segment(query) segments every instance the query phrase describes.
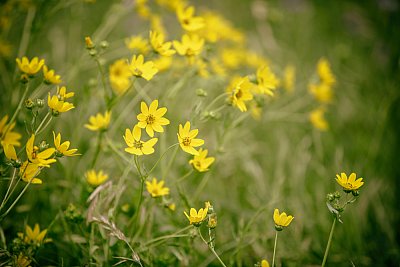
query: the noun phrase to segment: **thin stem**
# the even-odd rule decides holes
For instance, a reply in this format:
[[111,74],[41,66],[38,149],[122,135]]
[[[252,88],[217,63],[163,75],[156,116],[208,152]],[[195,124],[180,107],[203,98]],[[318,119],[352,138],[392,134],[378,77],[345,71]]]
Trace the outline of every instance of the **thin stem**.
[[101,65],[100,61],[98,57],[96,57],[95,60],[97,64],[101,77],[102,87],[103,85],[103,91],[104,95],[105,103],[108,104],[108,99],[106,85],[105,74]]
[[328,241],[327,246],[325,251],[324,256],[321,267],[324,267],[326,262],[330,247],[332,239],[335,226],[337,219],[335,216],[333,223],[332,224],[332,225]]
[[119,151],[108,137],[109,136],[106,136],[106,140],[108,145],[111,149],[114,152],[122,159],[128,163],[131,163],[130,160],[129,160]]
[[[184,232],[190,229],[192,226],[190,225],[172,234],[161,236],[155,238],[150,240],[143,245],[144,248],[149,248],[149,245],[156,243],[160,241],[164,241],[172,238],[176,238],[190,236],[190,234],[181,234],[179,233]],[[158,245],[160,244],[159,242]]]
[[171,158],[170,159],[166,169],[163,173],[162,180],[165,180],[165,178],[169,172],[170,169],[174,161],[177,154],[178,148],[179,147],[175,147],[175,149]]
[[169,150],[175,146],[179,145],[179,143],[176,143],[172,145],[167,148],[165,152],[164,150],[164,152],[159,158],[154,165],[150,170],[148,173],[149,175],[152,172],[159,163],[160,161],[165,155]]
[[215,98],[214,99],[214,100],[203,110],[208,111],[210,107],[211,107],[218,101],[222,98],[227,96],[231,94],[229,93],[225,92],[221,94]]
[[35,131],[34,134],[36,135],[42,131],[39,131],[43,128],[44,129],[46,128],[52,119],[52,117],[50,117],[50,118],[47,122],[44,127],[43,126],[48,117],[50,114],[50,113],[49,111],[43,119],[41,123]]
[[219,261],[220,262],[222,266],[226,267],[226,266],[222,260],[216,252],[210,245],[209,242],[206,241],[202,235],[201,230],[200,232],[200,228],[197,228],[198,230],[199,235],[203,241],[209,248],[211,251]]
[[275,263],[276,249],[277,245],[278,231],[276,231],[274,246],[273,255],[272,263],[272,267],[276,266],[275,265]]
[[179,178],[177,179],[176,180],[176,181],[174,182],[179,183],[188,177],[193,173],[193,169],[192,169],[185,174]]
[[98,136],[97,145],[94,157],[91,164],[91,168],[93,169],[97,161],[100,151],[102,138],[103,136],[103,132],[100,132]]
[[16,176],[16,174],[17,168],[14,168],[14,170],[12,178],[9,185],[6,193],[1,204],[0,209],[0,211],[3,207],[5,203],[11,188],[14,182],[14,180]]
[[17,203],[22,196],[25,192],[29,186],[30,184],[30,182],[27,183],[27,184],[18,196],[10,206],[5,213],[3,213],[0,217],[0,222],[6,215],[7,217],[7,215]]
[[134,222],[133,229],[136,229],[139,217],[140,210],[143,198],[144,185],[145,179],[141,178],[141,182],[139,196],[139,200],[135,214],[134,218]]

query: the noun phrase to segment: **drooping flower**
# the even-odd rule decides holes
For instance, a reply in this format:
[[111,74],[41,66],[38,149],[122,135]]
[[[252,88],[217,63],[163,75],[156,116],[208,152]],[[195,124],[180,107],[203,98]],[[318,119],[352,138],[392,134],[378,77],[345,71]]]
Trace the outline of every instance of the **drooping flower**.
[[191,35],[186,34],[182,36],[182,38],[181,42],[177,41],[173,41],[173,43],[174,47],[179,55],[186,56],[189,60],[190,63],[194,63],[193,62],[194,57],[199,55],[202,51],[204,46],[204,39],[195,34]]
[[188,120],[183,127],[182,124],[179,124],[179,131],[177,134],[179,143],[182,150],[190,154],[195,155],[199,155],[199,152],[194,148],[200,146],[204,144],[204,140],[195,138],[198,134],[198,129],[196,129],[190,130],[190,123]]
[[230,96],[230,100],[233,106],[236,106],[239,110],[243,112],[247,111],[247,108],[245,102],[249,101],[253,99],[253,96],[250,91],[253,87],[253,83],[252,85],[248,78],[247,76],[245,77],[237,77],[232,80],[230,84],[227,88],[226,91],[231,94]]
[[126,39],[125,42],[126,45],[128,49],[135,52],[139,52],[139,53],[144,55],[148,53],[149,51],[149,46],[148,41],[141,36],[131,36],[131,37]]
[[56,95],[50,96],[50,92],[48,95],[48,105],[52,112],[53,117],[54,116],[58,116],[59,114],[60,113],[64,113],[76,107],[71,103],[65,101],[59,100],[58,96]]
[[110,123],[111,115],[111,111],[106,111],[104,114],[104,115],[100,113],[97,113],[96,116],[90,116],[89,120],[89,124],[85,124],[84,126],[88,129],[92,131],[103,131],[107,130]]
[[36,177],[40,172],[42,168],[37,164],[30,163],[29,161],[25,161],[22,165],[19,170],[19,174],[22,180],[28,183],[35,184],[42,184],[42,180],[41,179]]
[[163,126],[167,125],[171,122],[169,120],[163,117],[167,111],[167,108],[165,107],[158,108],[158,100],[153,100],[149,107],[148,107],[145,102],[141,102],[141,113],[136,116],[139,121],[137,125],[141,128],[146,130],[147,134],[151,137],[154,137],[154,132],[164,132]]
[[109,78],[112,89],[119,95],[123,94],[130,87],[132,83],[130,78],[132,77],[132,73],[130,70],[129,65],[126,60],[122,59],[116,61],[110,66],[109,71]]
[[159,182],[158,183],[156,178],[154,178],[153,177],[152,182],[146,181],[146,188],[147,190],[153,198],[162,196],[167,195],[168,195],[170,190],[168,187],[164,187],[164,181],[162,180]]
[[142,141],[141,138],[141,128],[136,125],[135,124],[132,131],[128,129],[126,129],[124,137],[124,139],[128,147],[124,150],[129,153],[140,156],[141,155],[147,155],[151,154],[155,151],[153,147],[157,142],[159,138],[151,138],[150,140],[146,141]]
[[279,81],[275,75],[266,64],[265,66],[258,68],[256,75],[257,79],[257,88],[259,93],[268,95],[272,96],[274,94],[273,91],[277,88]]
[[47,233],[47,229],[40,231],[40,226],[36,223],[33,230],[29,225],[26,225],[25,229],[25,233],[18,233],[18,236],[22,239],[24,243],[28,244],[41,245],[48,242],[51,242],[51,239],[45,238],[45,237]]
[[177,10],[176,14],[179,21],[183,29],[189,32],[192,32],[197,31],[201,29],[205,26],[204,18],[199,16],[194,16],[195,10],[194,6],[190,6],[186,8],[182,5]]
[[329,125],[325,118],[324,117],[325,109],[322,107],[318,107],[320,108],[315,109],[310,113],[309,118],[313,126],[317,129],[321,131],[325,131],[328,130],[329,126]]
[[34,57],[30,62],[29,59],[27,57],[23,57],[22,60],[18,58],[17,57],[16,61],[20,70],[29,76],[32,76],[38,72],[39,72],[43,65],[44,65],[45,61],[42,59],[39,61],[38,57]]
[[54,131],[53,132],[54,143],[56,150],[56,155],[59,156],[77,156],[81,154],[77,154],[75,153],[79,150],[77,149],[72,149],[68,150],[70,145],[70,142],[68,141],[61,143],[61,135],[59,132],[56,137],[56,135]]
[[158,71],[157,67],[156,69],[153,62],[151,61],[144,62],[144,58],[142,54],[138,56],[134,55],[129,66],[130,70],[132,74],[133,75],[137,77],[141,77],[147,80],[147,81],[151,80]]
[[362,178],[360,178],[356,179],[356,173],[351,173],[349,177],[344,173],[339,174],[336,174],[336,180],[339,185],[342,186],[343,190],[347,193],[353,192],[358,190],[364,183],[362,180],[364,179]]
[[195,225],[193,226],[199,227],[206,217],[208,212],[208,207],[207,204],[205,208],[200,208],[199,211],[195,211],[197,210],[193,208],[191,208],[189,213],[188,215],[186,211],[183,212],[189,221],[189,223]]
[[279,213],[279,209],[275,209],[274,211],[273,218],[275,224],[275,228],[278,232],[279,231],[283,230],[283,228],[289,226],[289,225],[294,218],[294,217],[290,215],[288,216],[285,212]]
[[155,31],[150,31],[150,43],[155,53],[157,53],[163,56],[171,56],[176,53],[176,51],[172,49],[171,50],[172,42],[164,42],[164,35]]
[[88,170],[85,174],[86,179],[89,184],[93,186],[97,186],[103,184],[108,178],[108,174],[104,173],[102,169],[98,172],[94,171],[96,170],[90,169],[92,170]]
[[50,84],[58,84],[62,82],[61,79],[60,75],[56,75],[54,70],[49,70],[47,66],[45,64],[43,67],[44,81],[45,83]]
[[49,167],[51,163],[57,162],[56,161],[56,159],[52,158],[51,158],[56,150],[55,148],[49,148],[45,149],[42,151],[39,150],[39,147],[35,146],[34,143],[35,139],[35,135],[33,133],[30,138],[28,140],[26,144],[26,151],[28,158],[29,162],[37,165],[43,167]]
[[209,166],[215,161],[215,158],[213,157],[209,157],[207,158],[208,151],[207,149],[203,150],[201,147],[198,152],[199,152],[199,155],[195,155],[194,158],[189,161],[189,164],[193,165],[194,168],[200,172],[204,172],[209,170]]

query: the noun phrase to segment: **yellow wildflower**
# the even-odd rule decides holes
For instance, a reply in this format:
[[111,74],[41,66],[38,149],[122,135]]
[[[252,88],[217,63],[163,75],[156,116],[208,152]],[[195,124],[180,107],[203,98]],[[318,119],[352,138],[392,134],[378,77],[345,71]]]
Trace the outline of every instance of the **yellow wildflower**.
[[23,57],[22,60],[18,58],[17,57],[16,61],[20,70],[26,74],[30,76],[32,76],[38,72],[39,72],[42,67],[44,64],[45,63],[43,59],[42,59],[39,61],[38,57],[34,57],[30,62],[27,57]]
[[145,0],[137,0],[135,4],[135,9],[139,16],[145,19],[149,18],[151,14],[150,8],[148,7],[147,2],[149,1]]
[[191,208],[189,213],[188,215],[186,211],[184,213],[187,218],[188,219],[190,224],[192,224],[197,227],[199,227],[206,217],[208,212],[208,207],[206,204],[206,206],[203,210],[203,208],[198,209],[200,210],[198,211],[195,210],[197,209]]
[[333,92],[332,87],[328,84],[324,83],[320,83],[318,84],[310,84],[308,88],[309,89],[309,93],[315,97],[315,99],[321,103],[330,103],[332,100],[333,96]]
[[92,37],[87,36],[86,38],[85,36],[85,41],[86,47],[87,49],[91,49],[95,47],[95,46],[91,38]]
[[288,65],[284,68],[283,81],[283,87],[286,91],[291,92],[293,91],[295,82],[296,80],[296,68],[292,65]]
[[322,83],[329,85],[332,85],[336,83],[336,80],[334,75],[331,70],[330,65],[327,59],[323,58],[322,58],[318,61],[317,66],[317,72]]
[[148,81],[152,79],[154,75],[158,72],[158,69],[154,67],[154,63],[151,61],[144,62],[144,58],[142,54],[138,56],[134,55],[132,58],[131,62],[129,67],[132,74],[133,75],[137,77],[141,77],[147,80]]
[[174,41],[173,42],[174,47],[179,55],[185,56],[189,58],[190,63],[193,63],[193,59],[194,57],[199,55],[202,51],[204,46],[204,39],[195,34],[191,35],[186,34],[182,36],[182,42]]
[[26,233],[18,233],[18,236],[27,244],[29,244],[40,245],[44,243],[51,242],[51,239],[45,238],[45,237],[47,233],[47,228],[42,231],[40,231],[40,226],[36,223],[33,230],[32,229],[29,225],[26,225],[25,232]]
[[171,56],[176,53],[176,51],[172,49],[171,50],[172,42],[164,42],[164,34],[156,32],[157,31],[150,31],[150,43],[155,53],[157,53],[163,56]]
[[57,95],[59,100],[61,101],[65,101],[65,100],[74,96],[74,92],[68,92],[67,94],[67,90],[65,86],[60,87],[62,88],[58,87],[57,88]]
[[362,178],[360,178],[356,179],[356,173],[351,173],[349,177],[344,173],[339,174],[336,174],[336,180],[339,185],[343,187],[343,190],[347,193],[353,192],[359,189],[364,183],[362,180],[364,179]]
[[168,187],[164,187],[164,181],[162,180],[159,182],[158,183],[156,178],[154,178],[153,177],[152,182],[146,181],[146,188],[147,190],[153,198],[162,196],[167,195],[168,195],[170,190]]
[[150,19],[150,27],[152,30],[157,32],[161,34],[165,37],[167,34],[166,30],[163,24],[161,16],[153,14]]
[[278,209],[275,209],[274,212],[273,217],[275,224],[275,228],[278,232],[279,231],[283,230],[283,228],[289,226],[289,225],[294,218],[293,216],[289,215],[289,216],[284,212],[280,214]]
[[126,129],[124,137],[124,139],[128,147],[124,149],[126,150],[125,151],[131,154],[138,155],[148,155],[154,153],[154,149],[153,146],[157,143],[158,139],[159,138],[153,138],[147,141],[142,141],[141,138],[141,129],[136,124],[131,132],[129,129]]
[[179,124],[179,131],[177,134],[179,143],[182,150],[190,154],[195,155],[199,155],[199,152],[193,147],[198,147],[204,144],[204,140],[200,139],[195,139],[195,138],[198,134],[198,129],[196,129],[190,130],[190,123],[188,120],[183,127],[182,124]]
[[72,149],[68,150],[70,145],[70,142],[68,141],[61,143],[61,135],[59,132],[56,137],[56,135],[54,131],[53,132],[54,143],[56,150],[56,155],[59,156],[77,156],[81,154],[76,154],[74,153],[78,151],[78,149]]
[[272,96],[274,94],[273,92],[276,88],[279,82],[277,78],[273,72],[272,72],[268,66],[264,66],[259,68],[258,67],[257,73],[256,73],[258,86],[257,87],[259,93],[268,95]]
[[180,6],[185,5],[187,1],[185,0],[156,0],[156,3],[161,6],[165,7],[171,10],[172,11],[176,11]]
[[151,137],[155,136],[154,135],[154,131],[159,132],[165,132],[162,126],[170,124],[169,120],[163,117],[167,111],[167,108],[164,107],[158,108],[158,100],[153,100],[149,107],[148,107],[145,102],[141,102],[141,113],[136,116],[139,121],[137,125],[141,128],[146,130],[147,134]]
[[225,50],[224,48],[220,54],[220,57],[223,64],[223,65],[229,69],[236,69],[240,66],[242,65],[242,61],[244,60],[243,55],[242,49],[234,48],[226,48]]
[[172,63],[172,57],[162,56],[159,57],[153,60],[153,61],[155,68],[157,68],[159,72],[162,72],[167,70],[171,67]]
[[253,87],[253,86],[250,82],[248,77],[247,76],[245,77],[235,77],[227,88],[226,91],[229,93],[231,93],[230,98],[232,105],[237,107],[241,112],[247,111],[247,108],[245,102],[249,101],[253,99],[253,96],[250,91]]
[[324,117],[325,109],[321,107],[314,110],[310,113],[309,118],[312,124],[315,128],[319,130],[324,131],[328,130],[329,126],[329,125],[325,118]]
[[27,161],[25,161],[22,165],[19,170],[19,176],[20,174],[22,180],[28,183],[37,184],[42,184],[42,180],[36,177],[40,172],[41,171],[41,167],[37,164],[34,164]]
[[16,151],[13,145],[11,144],[5,144],[7,145],[3,146],[4,153],[7,159],[16,161],[18,159],[17,156]]
[[12,131],[15,126],[15,122],[11,124],[7,124],[8,116],[9,115],[5,115],[0,121],[0,142],[3,147],[7,145],[20,146],[19,138],[20,140],[21,136],[19,133],[15,132]]
[[125,42],[126,45],[128,49],[135,52],[140,52],[138,53],[146,55],[149,51],[149,46],[148,41],[141,36],[131,36],[131,37],[126,39]]
[[168,204],[167,207],[169,210],[174,211],[175,211],[176,207],[176,204],[174,203],[170,203],[172,204]]
[[261,267],[270,267],[270,266],[267,260],[263,259],[261,262]]
[[207,158],[208,151],[207,149],[203,150],[201,147],[198,152],[199,154],[200,155],[195,155],[193,159],[189,161],[189,164],[192,164],[194,168],[198,170],[200,172],[204,172],[209,170],[209,166],[215,161],[215,158],[213,157],[209,157]]
[[31,262],[32,262],[29,258],[21,253],[20,253],[17,258],[15,255],[14,264],[13,266],[20,267],[29,267]]
[[118,94],[120,95],[124,93],[131,85],[132,83],[130,77],[131,79],[132,74],[130,70],[129,66],[126,60],[122,59],[116,61],[110,66],[109,71],[109,78],[112,89]]
[[76,107],[71,103],[65,101],[59,100],[58,96],[56,95],[50,96],[50,92],[48,95],[48,105],[51,110],[53,115],[58,117],[59,113],[64,113]]
[[34,145],[35,137],[33,133],[30,138],[28,140],[26,144],[26,151],[28,158],[29,162],[37,165],[43,167],[47,167],[51,166],[49,164],[56,162],[56,159],[52,158],[51,158],[56,150],[55,148],[48,148],[40,152],[38,147]]
[[201,29],[205,26],[204,18],[198,16],[194,16],[195,10],[194,6],[190,6],[186,8],[184,6],[180,6],[177,10],[176,14],[179,21],[183,29],[187,31],[192,32],[197,31]]
[[45,83],[50,84],[57,84],[61,83],[61,80],[60,75],[56,75],[54,70],[49,70],[47,66],[45,64],[43,67],[44,81]]
[[104,115],[100,113],[97,113],[96,116],[90,116],[89,120],[89,124],[85,124],[84,126],[88,129],[92,131],[106,131],[110,123],[111,116],[111,112],[107,111],[104,114]]
[[102,184],[108,179],[108,175],[101,170],[98,172],[94,171],[96,170],[91,169],[85,173],[85,176],[88,183],[93,186],[97,186]]

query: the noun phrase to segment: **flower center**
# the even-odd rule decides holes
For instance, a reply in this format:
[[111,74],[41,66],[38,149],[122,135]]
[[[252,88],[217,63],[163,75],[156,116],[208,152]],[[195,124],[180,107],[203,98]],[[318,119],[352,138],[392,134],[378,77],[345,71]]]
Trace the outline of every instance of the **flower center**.
[[146,123],[149,124],[153,124],[154,123],[156,118],[151,114],[149,114],[146,118]]
[[235,94],[235,97],[238,99],[240,99],[243,95],[242,91],[239,89],[238,89]]
[[143,144],[140,140],[138,141],[135,140],[133,144],[133,146],[137,149],[142,149],[143,145]]
[[184,137],[182,142],[184,146],[190,146],[191,140],[189,137],[185,137],[185,139]]

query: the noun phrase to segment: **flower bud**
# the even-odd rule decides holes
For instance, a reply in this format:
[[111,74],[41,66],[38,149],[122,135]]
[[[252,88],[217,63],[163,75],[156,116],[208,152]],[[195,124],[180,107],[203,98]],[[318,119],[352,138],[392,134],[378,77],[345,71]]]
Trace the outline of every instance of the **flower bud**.
[[335,200],[335,198],[334,194],[330,193],[328,193],[326,197],[327,201],[331,202]]
[[42,99],[36,99],[35,102],[36,102],[35,105],[39,108],[40,108],[44,107],[45,103],[46,102]]
[[108,42],[104,40],[104,42],[103,40],[100,44],[100,47],[103,49],[107,49],[109,47],[109,43]]
[[21,83],[25,84],[28,83],[29,79],[28,75],[24,74],[22,74],[20,78]]
[[340,199],[341,197],[340,193],[341,192],[338,191],[334,192],[334,196],[336,199]]
[[213,229],[217,227],[217,214],[213,212],[213,213],[209,215],[207,227]]
[[353,190],[352,193],[352,195],[356,197],[359,196],[359,191],[357,190]]
[[204,89],[200,88],[198,89],[196,89],[196,95],[202,97],[206,97],[208,95],[206,91]]
[[67,208],[64,212],[65,217],[67,221],[75,223],[81,223],[84,219],[81,212],[71,203],[70,203]]
[[97,55],[97,51],[95,49],[91,49],[89,52],[89,55],[93,57]]
[[95,46],[90,37],[85,37],[85,42],[87,50],[88,49],[93,49]]
[[39,151],[43,151],[48,148],[49,144],[48,144],[44,141],[42,141],[39,145]]
[[33,100],[29,98],[25,100],[25,107],[30,110],[34,108],[35,104]]

